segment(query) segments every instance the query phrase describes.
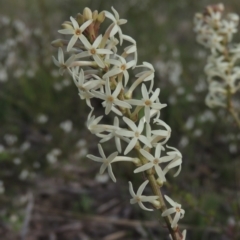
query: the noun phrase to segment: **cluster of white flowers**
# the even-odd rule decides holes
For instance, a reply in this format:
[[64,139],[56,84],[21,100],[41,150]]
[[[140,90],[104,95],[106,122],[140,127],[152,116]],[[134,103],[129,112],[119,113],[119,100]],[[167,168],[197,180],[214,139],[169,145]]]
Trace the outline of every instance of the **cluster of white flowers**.
[[[167,105],[159,102],[160,88],[153,91],[154,75],[155,70],[151,64],[146,62],[137,66],[137,49],[136,42],[133,38],[122,33],[121,26],[128,21],[124,19],[120,19],[118,12],[112,7],[113,14],[107,11],[99,12],[85,8],[82,14],[78,14],[76,18],[70,17],[70,21],[67,21],[62,24],[63,29],[59,30],[58,32],[65,35],[70,35],[70,40],[64,40],[60,39],[53,41],[52,45],[58,48],[58,60],[53,56],[53,61],[59,68],[61,75],[66,71],[72,76],[74,82],[78,89],[80,98],[85,99],[90,111],[87,122],[87,126],[91,133],[100,138],[98,146],[100,157],[92,155],[87,155],[88,158],[101,163],[100,174],[104,173],[106,168],[111,179],[116,182],[112,167],[113,163],[123,161],[134,163],[137,167],[134,172],[135,173],[146,171],[150,171],[159,184],[159,189],[166,181],[166,175],[172,168],[178,168],[174,176],[177,176],[181,170],[182,156],[178,150],[172,147],[168,147],[166,144],[171,134],[171,129],[166,123],[159,119],[160,115],[160,110]],[[129,190],[132,197],[130,204],[138,203],[141,208],[145,210],[152,211],[144,206],[142,202],[149,202],[157,209],[162,208],[161,203],[159,201],[159,196],[145,196],[141,194],[150,180],[146,180],[135,193],[131,182],[129,182]],[[170,215],[175,213],[175,217],[171,222],[171,227],[178,232],[178,220],[184,216],[184,211],[179,204],[175,202],[167,196],[164,198],[173,206],[169,209],[163,209],[162,216],[167,217],[171,219]],[[93,114],[94,110],[91,100],[93,98],[100,99],[106,115],[112,112],[115,116],[112,125],[101,124],[102,116],[95,117]],[[117,151],[106,157],[101,144],[114,140]],[[99,33],[100,25],[106,18],[111,20],[112,22],[103,35]],[[130,82],[129,70],[134,69],[138,70],[140,68],[144,69],[137,72],[135,81]],[[141,88],[141,99],[133,99],[134,91],[140,86]],[[125,156],[133,150],[138,151],[138,158]],[[70,57],[65,61],[63,46]],[[180,234],[180,239],[185,239],[186,233]],[[123,42],[126,47],[122,48],[122,52],[119,54]],[[121,127],[122,123],[126,125],[126,128]],[[151,154],[152,149],[156,154]]]
[[240,76],[240,67],[236,65],[240,57],[240,44],[233,44],[232,42],[233,34],[236,33],[239,21],[239,15],[230,12],[224,19],[223,14],[224,8],[223,4],[218,4],[216,5],[212,5],[207,7],[204,13],[196,13],[194,20],[194,30],[197,35],[197,41],[206,48],[210,49],[211,53],[207,60],[207,64],[205,67],[205,71],[207,75],[207,79],[209,84],[209,92],[206,98],[206,104],[210,107],[220,106],[225,108],[229,108],[229,97],[235,94],[240,88],[240,84],[239,80]]

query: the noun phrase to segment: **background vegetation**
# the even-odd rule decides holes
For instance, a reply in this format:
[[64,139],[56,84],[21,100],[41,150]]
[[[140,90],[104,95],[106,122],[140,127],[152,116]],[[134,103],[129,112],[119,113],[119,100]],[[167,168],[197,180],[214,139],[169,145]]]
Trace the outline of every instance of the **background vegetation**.
[[[52,62],[51,56],[57,54],[57,50],[51,47],[51,41],[59,37],[57,30],[61,28],[61,23],[80,12],[87,6],[93,10],[109,10],[112,5],[118,10],[122,18],[128,19],[128,24],[123,26],[123,31],[134,38],[138,42],[139,62],[146,61],[153,63],[156,69],[155,85],[161,88],[160,98],[162,103],[167,103],[168,107],[162,111],[162,119],[171,126],[173,132],[168,145],[177,147],[183,155],[183,170],[179,177],[170,181],[165,189],[166,193],[171,191],[171,196],[180,202],[186,211],[186,215],[180,227],[188,230],[188,239],[204,240],[213,239],[240,239],[240,176],[239,172],[240,164],[240,133],[232,120],[225,111],[207,108],[204,102],[207,91],[206,78],[203,71],[208,52],[196,43],[192,23],[195,12],[201,12],[206,5],[217,3],[216,1],[173,0],[169,1],[143,0],[115,1],[105,0],[56,0],[52,1],[40,0],[12,0],[0,2],[0,156],[0,239],[45,240],[73,240],[102,239],[106,240],[125,239],[168,239],[165,228],[158,225],[154,214],[145,213],[136,207],[129,204],[127,181],[133,180],[132,167],[127,164],[115,166],[118,182],[114,185],[105,175],[101,176],[97,175],[99,165],[86,159],[86,154],[97,152],[96,140],[85,128],[87,108],[79,99],[76,88],[68,75],[60,76],[57,68]],[[224,1],[227,12],[234,12],[240,15],[240,2],[232,0]],[[95,102],[99,112],[102,111],[100,102]],[[240,40],[239,32],[234,40]]]

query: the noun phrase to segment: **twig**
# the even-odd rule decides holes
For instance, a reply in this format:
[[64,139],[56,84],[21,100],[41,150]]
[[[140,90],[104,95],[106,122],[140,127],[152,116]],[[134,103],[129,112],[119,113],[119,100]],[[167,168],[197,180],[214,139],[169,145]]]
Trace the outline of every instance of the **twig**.
[[31,220],[32,213],[34,205],[34,198],[32,192],[29,192],[28,195],[28,202],[25,213],[25,217],[22,229],[20,234],[21,238],[21,240],[25,240],[29,229],[29,224]]

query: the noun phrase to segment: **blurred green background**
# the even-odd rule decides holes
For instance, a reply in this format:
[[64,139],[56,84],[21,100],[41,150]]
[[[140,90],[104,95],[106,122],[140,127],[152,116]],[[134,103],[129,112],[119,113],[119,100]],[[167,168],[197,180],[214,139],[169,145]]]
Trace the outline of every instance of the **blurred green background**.
[[[0,231],[1,239],[43,240],[134,239],[169,239],[164,225],[156,225],[157,214],[143,212],[136,206],[130,205],[127,181],[133,181],[133,167],[128,164],[113,166],[118,180],[116,185],[108,180],[106,175],[98,176],[99,165],[85,158],[87,153],[97,154],[97,138],[89,133],[85,126],[88,110],[84,102],[80,101],[76,88],[68,74],[60,76],[57,68],[52,62],[52,55],[57,55],[57,50],[50,46],[51,41],[60,37],[56,30],[61,29],[61,23],[80,12],[87,6],[93,10],[111,10],[112,5],[128,23],[122,27],[124,33],[133,37],[137,42],[139,57],[138,63],[145,61],[152,63],[156,70],[155,87],[161,87],[160,101],[169,105],[161,111],[161,118],[172,127],[172,135],[168,144],[179,149],[183,156],[183,170],[176,179],[170,178],[169,183],[163,191],[182,204],[186,214],[179,227],[189,230],[187,239],[206,240],[225,240],[240,239],[240,162],[239,153],[240,132],[226,112],[220,109],[209,109],[204,102],[207,91],[206,78],[203,71],[208,52],[196,43],[192,23],[195,12],[202,12],[206,5],[218,3],[214,1],[173,0],[169,1],[141,0],[120,1],[98,0],[52,0],[12,0],[0,2],[0,181]],[[234,12],[240,15],[240,2],[235,0],[223,1],[227,12]],[[138,176],[135,181],[139,185],[142,176]],[[240,40],[240,34],[236,34],[235,41]],[[100,103],[98,111],[102,111]],[[113,151],[109,146],[109,153]]]

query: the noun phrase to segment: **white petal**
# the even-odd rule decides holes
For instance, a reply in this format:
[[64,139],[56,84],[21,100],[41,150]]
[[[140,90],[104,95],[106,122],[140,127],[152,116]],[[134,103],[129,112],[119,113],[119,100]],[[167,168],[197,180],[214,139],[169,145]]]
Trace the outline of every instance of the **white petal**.
[[108,115],[112,109],[112,102],[106,102],[105,114]]
[[160,90],[158,87],[153,94],[150,99],[154,102],[158,97],[160,92]]
[[171,227],[173,228],[177,227],[177,224],[180,218],[180,213],[178,212],[176,212],[175,216],[172,222]]
[[99,162],[103,162],[102,158],[100,158],[90,154],[89,155],[88,153],[87,158],[89,158],[94,161]]
[[115,152],[110,155],[109,156],[108,158],[107,158],[109,162],[111,162],[117,157],[118,153],[119,152]]
[[174,207],[176,206],[176,204],[171,198],[166,195],[164,195],[165,199]]
[[117,98],[117,97],[119,94],[122,88],[122,84],[119,82],[117,85],[116,89],[115,89],[113,94],[111,95],[115,98]]
[[116,20],[112,13],[108,12],[109,11],[104,11],[106,17],[110,19],[114,22],[116,22]]
[[162,214],[163,217],[171,215],[171,214],[176,212],[175,208],[172,208],[165,210]]
[[69,34],[67,35],[74,34],[75,33],[73,29],[62,29],[57,31],[62,34]]
[[136,138],[132,138],[132,139],[129,143],[127,147],[124,152],[124,155],[128,154],[135,146],[137,142],[137,139]]
[[99,35],[95,40],[92,46],[95,48],[97,48],[101,42],[102,40],[102,35]]
[[56,66],[59,67],[61,66],[54,56],[52,56],[53,61]]
[[132,183],[129,181],[129,191],[132,197],[135,197],[135,193],[133,189]]
[[113,181],[114,182],[116,182],[116,179],[114,175],[112,169],[112,167],[109,163],[108,168],[108,173],[110,177]]
[[136,195],[139,196],[141,196],[145,188],[149,181],[150,180],[147,180],[143,182],[140,186],[138,190]]
[[144,100],[149,100],[149,95],[145,84],[142,84],[142,88],[141,89]]
[[83,24],[82,24],[80,28],[81,32],[82,32],[94,21],[91,19],[87,21]]
[[73,25],[74,29],[78,29],[79,27],[79,25],[77,21],[71,16],[70,19]]
[[113,6],[111,8],[114,13],[116,19],[119,20],[119,15],[117,11],[115,10]]
[[97,55],[93,55],[93,57],[98,66],[102,68],[105,68],[105,65],[101,58]]
[[160,166],[156,165],[155,164],[155,169],[159,178],[163,181],[166,181],[165,175]]
[[146,208],[142,203],[143,202],[138,202],[139,205],[141,209],[148,211],[153,211],[153,209]]
[[110,34],[110,38],[114,36],[118,31],[119,30],[119,26],[118,25],[114,25],[114,26],[111,31]]
[[68,44],[67,49],[68,53],[70,51],[76,42],[78,38],[77,36],[73,35]]
[[134,173],[137,173],[148,170],[148,169],[152,168],[154,164],[151,162],[149,163],[147,163],[142,166],[137,168],[137,169],[134,170]]
[[124,108],[131,108],[133,107],[129,104],[125,102],[118,99],[115,99],[114,102],[115,104]]
[[131,105],[144,106],[144,102],[142,100],[130,99],[128,100],[124,100],[127,102],[131,104]]
[[98,143],[98,148],[99,152],[103,159],[106,159],[106,157],[103,150],[101,145],[99,144]]
[[107,77],[111,77],[116,75],[122,72],[123,71],[119,68],[114,68],[112,69],[108,72],[103,75],[103,79],[106,79]]
[[133,137],[134,135],[135,134],[131,131],[122,129],[115,132],[117,133],[117,134],[121,136],[129,137]]
[[158,144],[157,145],[155,151],[155,158],[160,158],[161,154],[161,151],[162,147],[160,143]]
[[152,146],[149,140],[150,139],[146,139],[148,138],[143,135],[140,135],[139,140],[146,145],[151,148]]
[[64,56],[62,48],[58,48],[58,59],[59,63],[63,64],[64,62]]
[[147,160],[152,161],[155,159],[150,153],[143,149],[140,149],[140,152]]
[[79,38],[83,44],[88,50],[90,46],[91,49],[91,46],[89,42],[86,37],[82,34],[78,36],[80,37]]
[[127,117],[123,117],[124,122],[135,132],[138,130],[134,122],[128,118]]

